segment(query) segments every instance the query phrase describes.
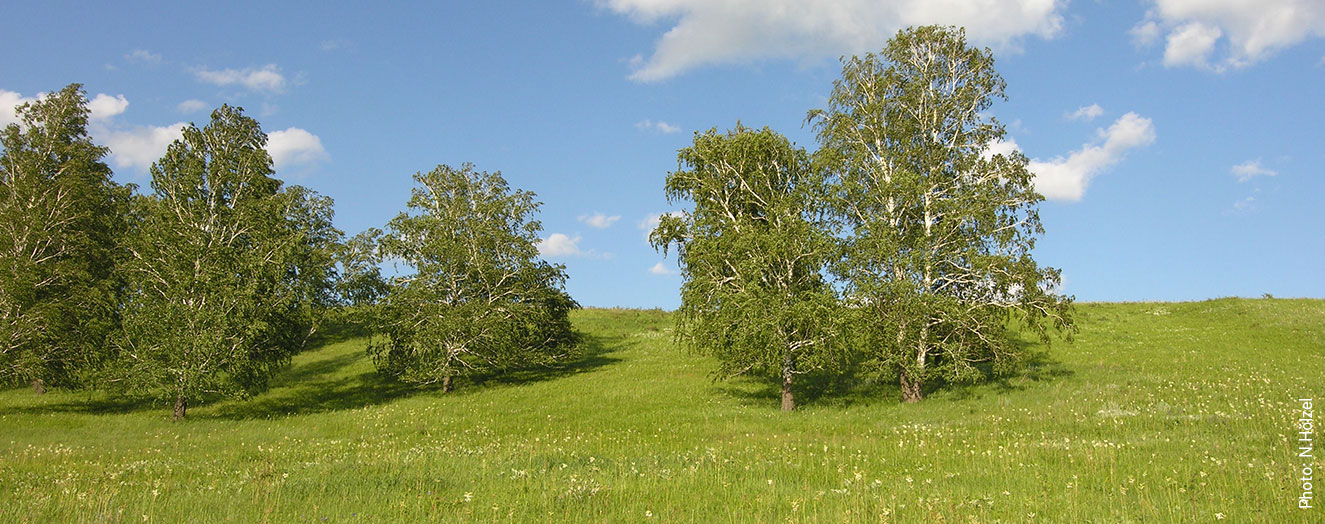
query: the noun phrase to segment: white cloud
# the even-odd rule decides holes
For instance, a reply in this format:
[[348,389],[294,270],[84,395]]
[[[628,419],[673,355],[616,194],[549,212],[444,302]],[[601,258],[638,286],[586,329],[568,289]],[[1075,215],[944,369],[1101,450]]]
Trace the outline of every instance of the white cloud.
[[108,95],[99,93],[94,98],[89,101],[87,106],[90,113],[89,118],[93,120],[105,121],[126,111],[129,103],[123,94],[112,97]]
[[1146,20],[1133,27],[1129,32],[1132,38],[1133,44],[1138,47],[1148,47],[1153,45],[1158,42],[1163,33],[1163,31],[1159,24],[1153,20]]
[[176,110],[181,113],[192,113],[204,110],[208,108],[208,104],[203,101],[195,99],[192,99],[181,102],[176,106]]
[[538,240],[537,247],[540,255],[544,257],[553,257],[576,256],[588,254],[580,250],[577,243],[582,239],[578,234],[573,238],[561,233],[553,233],[547,238]]
[[660,224],[661,216],[674,216],[679,217],[684,216],[684,213],[679,211],[670,211],[672,212],[659,213],[647,215],[637,224],[637,228],[644,232],[644,236],[646,241],[650,233]]
[[1102,107],[1097,104],[1090,104],[1092,105],[1079,107],[1075,112],[1065,115],[1070,120],[1080,120],[1089,122],[1102,115],[1104,111]]
[[1021,151],[1019,146],[1013,139],[1009,138],[1006,140],[997,140],[990,143],[981,155],[982,158],[987,160],[997,155],[1011,156],[1012,153]]
[[1218,27],[1208,26],[1198,22],[1191,22],[1170,32],[1168,36],[1164,57],[1164,65],[1170,67],[1188,65],[1203,67],[1208,66],[1208,59],[1222,33]]
[[645,131],[655,131],[664,134],[670,134],[679,133],[682,129],[680,126],[671,124],[663,121],[652,121],[646,119],[635,124],[635,128]]
[[664,262],[660,261],[649,269],[649,273],[656,275],[672,275],[677,274],[677,272],[668,267]]
[[[1065,158],[1060,156],[1048,161],[1032,160],[1027,168],[1034,174],[1035,189],[1048,199],[1064,201],[1077,201],[1081,199],[1091,179],[1122,160],[1129,150],[1154,143],[1155,133],[1151,120],[1130,112],[1117,119],[1108,129],[1097,129],[1097,139],[1092,143],[1086,144]],[[985,154],[1005,153],[1020,150],[1014,140],[992,143]]]
[[19,123],[16,111],[17,106],[27,103],[31,103],[36,101],[43,97],[46,93],[39,93],[34,97],[24,97],[20,93],[0,89],[0,128],[6,127],[11,124],[15,124]]
[[286,84],[286,79],[275,64],[269,64],[259,69],[247,68],[242,70],[228,69],[214,71],[202,68],[195,71],[196,78],[200,81],[220,86],[240,85],[250,90],[271,93],[280,93],[284,91]]
[[699,66],[748,62],[765,59],[817,60],[877,50],[902,27],[931,24],[964,26],[974,43],[1015,50],[1021,38],[1031,35],[1050,39],[1062,31],[1064,0],[898,0],[886,2],[875,0],[595,0],[598,5],[643,25],[665,20],[677,20],[656,42],[652,56],[633,59],[631,79],[645,83],[663,80]]
[[1237,177],[1238,182],[1245,182],[1259,176],[1277,176],[1277,172],[1261,166],[1260,159],[1249,161],[1233,166],[1230,170],[1233,175]]
[[578,216],[578,221],[586,224],[597,229],[605,229],[611,226],[621,218],[619,215],[607,216],[600,212],[595,212],[591,215],[587,214]]
[[161,62],[161,55],[153,53],[147,50],[141,49],[135,49],[135,50],[125,55],[124,56],[125,60],[132,63],[156,64]]
[[[1154,5],[1143,22],[1133,28],[1133,38],[1138,41],[1145,37],[1156,38],[1161,31],[1167,32],[1164,62],[1167,67],[1190,66],[1210,68],[1218,71],[1247,66],[1264,59],[1279,51],[1313,38],[1325,38],[1325,3],[1315,0],[1152,0]],[[1210,56],[1221,49],[1223,56],[1210,63]]]
[[319,137],[303,129],[295,127],[291,127],[286,129],[269,133],[268,138],[267,149],[278,172],[298,167],[310,168],[325,160],[329,157],[322,144]]
[[93,133],[111,149],[109,157],[110,163],[117,168],[129,168],[141,173],[146,172],[152,164],[164,155],[170,143],[181,138],[185,123],[178,122],[168,126],[139,126],[122,130],[92,129]]

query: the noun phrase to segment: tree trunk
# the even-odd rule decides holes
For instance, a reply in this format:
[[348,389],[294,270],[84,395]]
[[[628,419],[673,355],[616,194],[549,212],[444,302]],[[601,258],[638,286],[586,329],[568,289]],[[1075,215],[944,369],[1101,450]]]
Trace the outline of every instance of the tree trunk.
[[187,400],[181,392],[177,397],[174,406],[173,419],[177,421],[182,419],[185,417],[187,408]]
[[922,388],[929,348],[927,344],[929,332],[929,321],[926,319],[926,323],[922,325],[916,350],[915,370],[914,376],[904,368],[899,371],[903,401],[909,403],[919,402],[923,396]]
[[448,374],[444,376],[442,383],[442,389],[444,393],[449,393],[453,391],[452,375]]
[[41,395],[45,393],[46,389],[43,380],[38,378],[32,381],[32,385],[35,393]]
[[919,402],[922,398],[922,384],[920,380],[912,380],[905,371],[900,372],[900,380],[902,396],[903,401],[907,403],[912,403]]
[[792,389],[793,385],[794,377],[791,358],[788,355],[784,360],[784,364],[782,372],[782,384],[781,411],[792,411],[794,408],[794,397]]

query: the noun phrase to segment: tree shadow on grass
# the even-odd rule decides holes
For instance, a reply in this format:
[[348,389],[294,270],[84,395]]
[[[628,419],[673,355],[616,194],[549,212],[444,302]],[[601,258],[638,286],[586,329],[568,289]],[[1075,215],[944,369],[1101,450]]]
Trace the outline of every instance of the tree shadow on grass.
[[[293,364],[272,378],[271,389],[246,400],[232,400],[217,396],[206,397],[190,403],[188,419],[251,419],[285,417],[359,408],[383,404],[418,394],[440,394],[440,385],[421,386],[404,383],[381,375],[366,361],[371,360],[361,349],[333,356]],[[624,347],[625,338],[582,335],[577,349],[569,360],[552,366],[520,369],[459,379],[455,391],[447,395],[464,395],[491,387],[551,380],[595,370],[622,360],[608,355]],[[0,407],[0,414],[35,414],[55,412],[86,414],[121,414],[149,411],[162,411],[167,417],[172,403],[152,396],[115,394],[99,391],[87,393],[85,399],[78,393],[60,395],[59,400],[45,401],[39,397],[27,405]],[[347,368],[363,368],[357,372]]]
[[[1055,382],[1072,376],[1076,373],[1050,354],[1048,348],[1042,345],[1018,342],[1025,357],[1011,370],[1003,373],[994,373],[990,366],[980,367],[988,379],[972,383],[936,383],[933,390],[950,392],[953,399],[980,398],[984,393],[1004,394],[1025,390],[1038,384]],[[930,389],[926,388],[925,393],[930,394]]]
[[[988,393],[1003,394],[1024,390],[1040,383],[1049,383],[1070,377],[1075,373],[1052,356],[1046,346],[1017,339],[1015,343],[1025,357],[1011,369],[998,374],[991,365],[977,365],[985,379],[970,383],[929,380],[922,391],[926,398],[934,394],[941,394],[946,398],[961,400],[980,397]],[[809,406],[841,408],[880,403],[901,403],[901,390],[895,377],[886,380],[870,376],[859,366],[852,365],[843,373],[810,373],[798,376],[793,391],[797,407]],[[749,406],[765,406],[776,409],[780,405],[781,383],[773,378],[740,377],[727,382],[718,382],[714,387],[715,392],[735,398]]]
[[461,384],[482,387],[548,381],[593,371],[623,360],[610,355],[625,347],[628,339],[624,336],[605,337],[580,333],[576,348],[568,360],[553,365],[511,369],[500,372],[489,373],[473,376]]
[[[820,372],[798,375],[792,390],[797,409],[810,406],[844,408],[860,405],[869,405],[897,397],[898,387],[869,380],[858,368],[841,373],[830,373]],[[781,400],[781,386],[780,379],[771,378],[741,377],[725,382],[719,382],[712,387],[717,393],[737,399],[745,406],[779,408]]]
[[[247,419],[292,416],[360,408],[383,404],[418,394],[442,394],[441,384],[419,385],[408,384],[380,374],[372,368],[347,376],[344,369],[369,358],[360,351],[295,366],[278,376],[272,390],[249,400],[221,403],[208,413],[200,414],[202,418]],[[583,336],[572,359],[554,366],[521,369],[457,379],[455,390],[444,395],[467,395],[495,386],[551,380],[600,368],[621,360],[605,355],[620,347],[620,342],[610,343],[599,337]]]

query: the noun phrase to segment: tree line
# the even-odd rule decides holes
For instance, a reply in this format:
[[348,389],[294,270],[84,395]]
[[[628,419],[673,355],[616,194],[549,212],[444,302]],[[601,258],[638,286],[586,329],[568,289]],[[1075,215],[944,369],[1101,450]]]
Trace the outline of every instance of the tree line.
[[708,130],[678,153],[679,169],[666,178],[668,201],[693,203],[692,210],[663,217],[649,239],[665,253],[674,245],[683,277],[677,335],[690,348],[719,358],[719,376],[756,375],[781,383],[782,409],[793,410],[795,378],[812,372],[839,373],[853,367],[872,380],[896,380],[904,402],[920,401],[926,385],[939,381],[971,381],[1013,367],[1024,354],[1009,331],[1012,326],[1034,330],[1045,342],[1053,331],[1071,334],[1071,298],[1058,293],[1060,271],[1037,264],[1030,253],[1043,230],[1036,207],[1044,198],[1034,190],[1025,155],[992,153],[989,146],[1004,137],[1006,129],[987,113],[995,100],[1004,98],[1005,82],[995,70],[991,51],[968,46],[963,29],[930,26],[901,30],[880,53],[848,58],[824,108],[809,111],[806,121],[815,129],[819,148],[811,154],[771,129]]
[[[375,335],[369,347],[380,372],[410,383],[439,383],[449,392],[454,377],[555,362],[571,354],[575,341],[567,313],[578,305],[564,292],[565,268],[539,260],[535,244],[541,225],[534,217],[539,206],[532,193],[511,190],[500,174],[445,166],[418,175],[408,210],[385,226],[348,238],[333,226],[333,201],[311,190],[276,179],[262,127],[239,108],[222,105],[202,128],[190,124],[151,169],[150,194],[115,182],[103,159],[110,150],[93,142],[87,131],[89,109],[81,85],[74,84],[16,109],[20,121],[0,131],[0,383],[30,383],[39,394],[49,387],[106,389],[173,400],[175,419],[185,417],[189,404],[208,397],[244,397],[260,391],[330,321],[358,323]],[[385,257],[405,264],[409,271],[386,278],[379,267]]]
[[[330,321],[364,326],[370,335],[368,350],[379,372],[402,381],[451,391],[457,378],[565,361],[577,346],[567,313],[579,305],[565,292],[566,268],[539,259],[536,195],[510,187],[500,173],[481,172],[469,164],[417,173],[407,209],[383,226],[349,237],[334,227],[332,199],[276,178],[260,125],[236,107],[220,106],[205,127],[190,125],[151,168],[150,194],[114,182],[103,158],[109,152],[88,136],[86,95],[77,84],[16,109],[20,120],[0,133],[0,382],[47,387],[101,387],[173,400],[176,419],[185,416],[189,403],[213,396],[243,397],[257,392]],[[969,46],[961,29],[928,26],[900,31],[880,53],[848,58],[824,108],[807,113],[820,147],[810,153],[771,129],[708,130],[678,152],[678,169],[666,176],[665,196],[692,209],[663,217],[649,240],[664,252],[675,248],[683,276],[677,334],[686,347],[718,357],[720,376],[755,375],[781,383],[783,410],[793,409],[797,376],[860,371],[870,379],[897,381],[904,401],[916,402],[934,381],[971,381],[1014,366],[1023,355],[1010,330],[1028,328],[1045,340],[1054,332],[1071,333],[1071,298],[1058,293],[1060,271],[1037,264],[1030,254],[1043,229],[1026,156],[990,153],[1006,130],[986,112],[1005,94],[990,51]],[[384,260],[406,270],[384,276]]]

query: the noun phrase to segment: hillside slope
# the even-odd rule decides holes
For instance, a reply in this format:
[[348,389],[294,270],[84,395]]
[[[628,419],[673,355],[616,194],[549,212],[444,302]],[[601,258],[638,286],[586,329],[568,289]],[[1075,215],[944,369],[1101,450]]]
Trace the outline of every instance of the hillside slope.
[[1325,513],[1297,510],[1296,398],[1325,398],[1325,301],[1225,299],[1195,303],[1082,304],[1077,308],[1081,330],[1074,342],[1034,348],[1032,363],[1018,375],[980,385],[937,389],[918,405],[899,404],[896,387],[845,381],[810,383],[797,412],[780,413],[772,385],[747,379],[714,382],[712,361],[675,350],[669,315],[654,311],[588,310],[574,313],[575,325],[590,338],[583,358],[564,369],[462,384],[454,394],[412,390],[377,378],[357,338],[300,355],[269,392],[250,400],[216,402],[190,410],[188,421],[173,424],[166,406],[80,393],[34,394],[25,388],[0,392],[0,522],[420,522],[424,521],[573,522],[1092,522],[1160,521],[1307,522]]

